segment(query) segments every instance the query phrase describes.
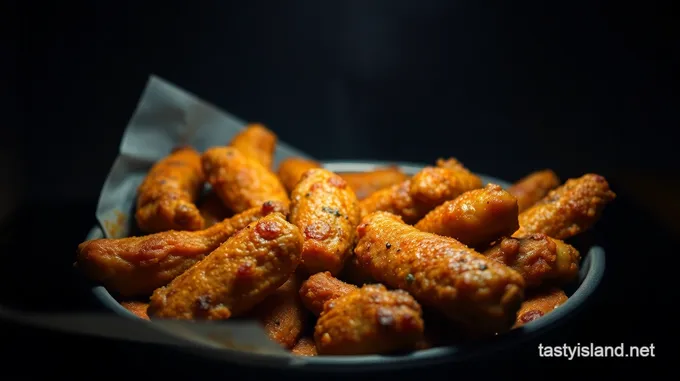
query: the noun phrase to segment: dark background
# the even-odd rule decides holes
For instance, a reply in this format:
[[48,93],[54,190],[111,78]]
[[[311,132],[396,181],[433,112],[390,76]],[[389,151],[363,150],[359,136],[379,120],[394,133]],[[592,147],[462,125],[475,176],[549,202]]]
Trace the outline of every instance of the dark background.
[[[663,336],[664,273],[675,253],[668,243],[677,233],[678,156],[673,131],[678,125],[677,92],[671,80],[677,57],[671,13],[658,3],[552,2],[509,2],[491,5],[473,1],[245,1],[157,2],[113,1],[10,5],[3,91],[4,118],[0,138],[1,175],[0,202],[3,272],[0,295],[4,303],[18,308],[48,311],[91,309],[81,283],[69,272],[74,250],[93,223],[98,194],[115,156],[124,129],[150,74],[157,74],[244,119],[266,123],[283,140],[319,159],[372,159],[432,162],[439,156],[455,156],[473,170],[513,181],[536,169],[553,168],[564,179],[595,171],[607,177],[619,197],[598,225],[597,237],[607,250],[607,278],[593,306],[552,340],[641,345],[660,343]],[[102,353],[100,361],[121,356],[146,367],[152,350],[12,328],[9,344],[18,348],[14,355],[74,360],[85,353]],[[569,366],[595,366],[615,359],[571,362]],[[197,365],[185,359],[174,366],[192,372]],[[533,345],[524,361],[536,361]]]

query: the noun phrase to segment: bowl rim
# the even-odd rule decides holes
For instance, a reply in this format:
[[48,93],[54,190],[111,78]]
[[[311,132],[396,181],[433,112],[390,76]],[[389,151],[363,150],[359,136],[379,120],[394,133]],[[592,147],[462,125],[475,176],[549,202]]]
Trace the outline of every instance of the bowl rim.
[[[391,370],[465,361],[467,359],[488,355],[519,345],[530,340],[540,334],[564,324],[586,305],[596,291],[602,281],[605,269],[605,252],[602,247],[595,245],[590,247],[582,258],[579,274],[580,283],[564,304],[549,314],[502,335],[467,346],[456,345],[439,347],[416,351],[399,356],[381,355],[349,356],[321,356],[303,357],[290,354],[263,354],[224,349],[216,349],[190,346],[178,348],[201,355],[258,367],[312,371],[354,372],[365,371]],[[426,165],[404,162],[357,160],[353,161],[343,160],[341,161],[322,161],[323,167],[338,172],[361,172],[387,166],[397,166],[408,174],[414,174]],[[121,305],[102,285],[94,284],[91,289],[93,296],[106,308],[119,316],[135,319],[141,319]],[[482,178],[484,184],[495,183],[505,188],[509,186],[508,182],[482,174],[476,174]],[[87,239],[103,238],[101,226],[95,225],[87,235]]]

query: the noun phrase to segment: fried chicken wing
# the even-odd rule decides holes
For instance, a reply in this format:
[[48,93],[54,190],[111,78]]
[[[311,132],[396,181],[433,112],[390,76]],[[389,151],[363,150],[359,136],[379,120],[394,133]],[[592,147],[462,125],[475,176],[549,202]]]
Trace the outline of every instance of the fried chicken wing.
[[234,212],[238,213],[259,205],[266,201],[279,201],[289,203],[288,195],[285,189],[276,176],[257,161],[247,157],[232,147],[215,147],[207,150],[202,157],[203,170],[208,181],[227,207]]
[[552,170],[547,169],[534,172],[521,179],[508,188],[508,192],[517,198],[520,212],[524,211],[542,199],[553,189],[560,185],[560,179]]
[[455,198],[464,192],[482,187],[481,179],[467,171],[444,168],[426,167],[415,175],[409,180],[375,192],[360,202],[362,217],[377,211],[386,211],[401,216],[407,224],[415,223],[436,207],[444,202]]
[[358,200],[363,200],[374,192],[403,182],[407,180],[408,176],[404,173],[396,166],[389,166],[391,167],[378,168],[372,171],[352,173],[338,173],[355,192]]
[[225,207],[223,202],[212,189],[199,204],[199,210],[205,222],[205,227],[208,228],[232,216],[232,213]]
[[404,350],[413,350],[422,338],[424,327],[421,307],[412,296],[402,290],[389,291],[382,285],[366,285],[361,288],[326,303],[316,325],[314,337],[319,354],[330,355],[356,355],[389,353]]
[[261,124],[254,123],[248,125],[245,129],[236,135],[231,142],[230,146],[239,150],[245,156],[259,162],[264,168],[271,169],[272,164],[277,141],[277,136],[271,131]]
[[202,231],[168,231],[140,237],[132,237],[117,239],[97,239],[84,242],[77,247],[77,266],[91,279],[102,283],[109,291],[124,296],[148,296],[156,289],[167,284],[210,253],[237,231],[273,212],[287,212],[286,206],[277,202],[266,202],[261,206],[244,212]]
[[529,295],[527,299],[523,303],[517,315],[517,319],[513,329],[535,320],[549,313],[565,303],[569,299],[563,291],[557,288],[553,288],[533,295]]
[[551,238],[544,234],[539,233],[519,238],[505,238],[489,249],[484,252],[485,255],[518,271],[523,277],[528,287],[537,287],[546,282],[559,283],[565,283],[575,279],[578,274],[580,257],[578,250],[563,241]]
[[138,189],[137,202],[135,216],[138,227],[146,233],[153,233],[171,230],[201,230],[204,226],[204,221],[195,204],[205,181],[201,170],[200,153],[189,147],[183,147],[177,149],[168,156],[154,164]]
[[448,201],[431,211],[414,226],[419,230],[453,238],[470,247],[476,248],[485,245],[500,237],[510,235],[519,228],[517,200],[510,194],[498,185],[490,184],[483,188],[466,192],[452,200]]
[[520,229],[512,235],[516,238],[534,233],[542,233],[556,239],[565,240],[589,229],[600,217],[605,206],[616,198],[616,194],[610,190],[609,185],[604,177],[594,174],[588,174],[576,179],[570,179],[563,185],[549,192],[547,196],[532,207],[519,214]]
[[314,356],[318,355],[315,342],[313,337],[309,336],[302,336],[298,341],[292,349],[291,352],[296,355],[301,356]]
[[281,286],[293,273],[299,263],[303,240],[301,233],[296,226],[287,222],[284,215],[280,213],[272,213],[249,225],[235,234],[201,261],[176,278],[168,285],[156,290],[151,297],[148,312],[152,318],[196,319],[219,320],[245,313]]
[[309,313],[303,305],[299,293],[300,285],[300,281],[296,275],[292,275],[283,285],[257,305],[252,312],[252,316],[262,323],[266,334],[274,341],[289,349],[295,345],[303,330]]
[[288,192],[292,192],[304,173],[310,169],[317,168],[322,168],[321,164],[315,161],[296,157],[292,157],[282,161],[279,166],[277,174],[280,180]]
[[145,320],[149,320],[149,317],[147,313],[148,303],[137,301],[121,301],[120,304],[126,309],[138,317]]
[[521,275],[514,270],[494,260],[487,258],[452,238],[424,232],[404,223],[400,217],[384,212],[376,212],[364,218],[358,228],[358,242],[355,251],[359,264],[370,272],[375,279],[391,287],[406,290],[421,303],[437,309],[464,328],[481,334],[492,334],[504,331],[511,327],[522,300],[525,283]]
[[347,294],[352,291],[359,289],[355,286],[344,282],[332,276],[330,272],[321,272],[313,275],[303,282],[299,292],[302,302],[307,309],[317,316],[320,315],[326,302]]
[[305,241],[302,253],[302,267],[311,274],[323,271],[330,271],[333,275],[340,272],[346,259],[350,255],[355,236],[356,228],[360,220],[358,202],[354,193],[344,180],[332,172],[325,169],[318,168],[307,170],[291,194],[292,202],[291,206],[290,221],[298,227],[304,235]]

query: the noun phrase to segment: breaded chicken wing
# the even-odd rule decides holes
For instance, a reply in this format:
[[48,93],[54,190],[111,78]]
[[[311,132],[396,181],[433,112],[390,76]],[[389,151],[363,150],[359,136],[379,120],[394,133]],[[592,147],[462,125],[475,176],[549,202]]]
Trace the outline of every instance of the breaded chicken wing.
[[372,171],[351,173],[338,173],[355,192],[358,200],[363,200],[374,192],[403,182],[407,180],[408,176],[404,173],[396,166],[389,166],[391,167],[378,168]]
[[520,237],[535,233],[542,233],[556,239],[565,240],[589,229],[600,217],[605,206],[616,198],[616,194],[610,190],[609,185],[604,177],[594,174],[588,174],[576,179],[570,179],[563,185],[552,191],[544,198],[532,207],[519,214],[520,229],[512,235],[516,237]]
[[138,189],[137,201],[135,217],[138,226],[143,232],[153,233],[171,230],[201,230],[204,226],[204,222],[195,204],[204,182],[199,153],[190,147],[183,147],[175,150],[170,155],[159,161],[152,167]]
[[517,319],[513,329],[535,320],[553,311],[566,302],[568,298],[562,289],[553,288],[532,295],[528,295],[527,299],[523,303],[517,315]]
[[307,309],[317,316],[320,315],[326,302],[347,294],[352,291],[359,289],[355,286],[344,282],[332,276],[330,272],[321,272],[313,275],[303,282],[299,292],[302,302]]
[[580,257],[578,250],[560,240],[554,239],[540,233],[518,238],[505,238],[489,249],[484,252],[485,255],[518,271],[523,277],[528,287],[537,287],[547,282],[561,284],[574,280],[578,274]]
[[232,216],[232,213],[225,207],[223,202],[212,189],[199,203],[199,210],[205,222],[205,228],[210,227]]
[[295,345],[303,330],[309,314],[302,303],[299,292],[301,282],[298,276],[292,275],[283,285],[257,305],[249,315],[251,315],[263,324],[264,329],[267,335],[274,341],[289,349]]
[[302,266],[308,273],[312,274],[323,271],[330,271],[333,275],[340,272],[346,259],[350,255],[355,236],[356,228],[360,220],[358,202],[354,193],[342,178],[332,172],[325,169],[318,168],[307,170],[291,194],[292,202],[291,206],[290,221],[300,229],[305,239],[302,255]]
[[319,353],[317,353],[316,345],[312,336],[302,336],[298,341],[292,349],[291,352],[296,355],[301,356],[315,356]]
[[441,205],[430,212],[414,226],[419,230],[453,238],[470,247],[477,248],[483,245],[487,245],[497,238],[510,235],[519,228],[517,200],[510,194],[498,185],[490,184],[483,188],[466,192],[456,198]]
[[202,157],[203,170],[208,181],[227,207],[234,212],[238,213],[259,205],[266,201],[279,201],[289,203],[288,195],[283,186],[275,175],[257,161],[249,158],[240,153],[237,149],[230,147],[215,147],[207,150]]
[[221,320],[242,314],[248,311],[282,285],[293,273],[299,263],[303,240],[299,230],[296,226],[287,222],[284,215],[280,213],[272,213],[249,225],[235,234],[204,259],[176,278],[168,285],[156,290],[151,297],[148,312],[152,318],[194,319]]
[[148,303],[137,301],[121,301],[120,304],[126,309],[138,317],[145,320],[149,320],[149,317],[147,313]]
[[272,164],[277,141],[277,136],[262,124],[252,123],[234,137],[229,146],[237,149],[246,157],[257,160],[264,168],[271,169]]
[[77,247],[77,266],[91,279],[102,283],[109,291],[124,296],[148,296],[156,289],[167,284],[218,247],[237,231],[273,212],[287,212],[285,205],[277,202],[266,202],[261,206],[244,212],[202,231],[167,231],[146,236],[115,239],[97,239],[84,242]]
[[315,161],[296,157],[292,157],[284,160],[280,163],[277,174],[280,180],[288,192],[292,192],[304,173],[310,169],[317,168],[322,168],[321,164]]
[[420,231],[412,226],[406,225],[400,217],[384,212],[376,212],[364,218],[358,228],[358,243],[354,251],[360,265],[369,271],[375,279],[391,287],[406,290],[421,303],[437,309],[465,329],[476,332],[481,335],[498,333],[511,328],[522,300],[525,283],[521,275],[507,266],[485,257],[454,239]]
[[412,296],[402,290],[389,291],[382,285],[367,285],[326,303],[316,325],[314,337],[319,354],[330,355],[357,355],[390,353],[403,350],[413,350],[423,337],[424,323],[422,319],[422,309]]
[[560,179],[552,170],[547,169],[534,172],[521,179],[508,188],[508,192],[517,198],[520,212],[524,211],[542,199],[553,189],[560,185]]

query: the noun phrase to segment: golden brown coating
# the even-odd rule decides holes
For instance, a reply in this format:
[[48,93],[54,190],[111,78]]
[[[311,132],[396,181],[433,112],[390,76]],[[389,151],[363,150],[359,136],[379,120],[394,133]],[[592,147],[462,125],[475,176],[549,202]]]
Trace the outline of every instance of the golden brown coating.
[[578,250],[563,241],[551,238],[544,234],[535,234],[519,238],[505,238],[489,249],[484,252],[485,255],[518,271],[523,277],[528,287],[537,287],[547,282],[561,284],[574,280],[578,274],[580,257]]
[[153,165],[138,189],[137,203],[135,216],[139,229],[147,233],[153,233],[171,230],[201,230],[204,226],[204,222],[195,203],[203,186],[204,179],[201,167],[200,153],[189,147],[183,147],[177,149],[170,154]]
[[547,169],[534,172],[521,179],[508,188],[508,192],[517,198],[520,212],[524,211],[542,199],[553,189],[560,185],[560,180],[554,171]]
[[300,280],[298,276],[292,275],[284,284],[255,307],[250,315],[256,318],[263,325],[265,332],[272,340],[289,349],[295,345],[303,330],[309,314],[302,303],[299,293],[300,285]]
[[164,286],[214,250],[237,231],[273,212],[287,212],[284,204],[273,202],[266,202],[261,206],[244,212],[202,231],[168,231],[140,237],[132,237],[117,239],[97,239],[84,242],[77,247],[77,266],[91,279],[102,283],[109,291],[124,296],[148,296],[157,288]]
[[514,328],[518,327],[535,320],[547,314],[566,302],[568,298],[562,289],[552,288],[533,295],[529,295],[523,303],[517,315],[517,319]]
[[223,202],[212,189],[199,203],[199,210],[205,222],[205,228],[210,227],[232,216],[232,213],[225,207]]
[[579,178],[570,179],[563,185],[549,192],[547,196],[536,204],[519,215],[520,229],[512,236],[519,237],[534,233],[542,233],[556,239],[565,240],[589,229],[600,217],[605,206],[616,198],[616,194],[610,190],[609,185],[604,177],[594,174],[587,174]]
[[415,175],[409,180],[375,192],[360,202],[362,217],[377,211],[384,211],[401,216],[406,223],[411,224],[415,223],[437,206],[444,202],[455,198],[464,192],[482,187],[481,179],[468,171],[444,168],[426,167]]
[[267,169],[271,169],[272,164],[277,141],[277,136],[271,131],[261,124],[254,123],[248,125],[245,129],[236,135],[232,140],[229,146],[237,149],[246,157],[256,160]]
[[315,161],[296,157],[292,157],[284,160],[280,163],[277,174],[280,180],[288,192],[292,192],[304,173],[310,169],[317,168],[322,168],[321,164]]
[[291,352],[296,355],[301,356],[314,356],[318,355],[315,342],[313,337],[309,336],[302,336],[298,341],[292,349]]
[[487,258],[452,238],[424,232],[406,224],[397,216],[384,212],[376,212],[364,218],[357,229],[359,239],[355,251],[359,264],[370,272],[375,279],[391,287],[406,290],[423,304],[437,309],[465,329],[483,334],[492,334],[504,331],[511,327],[522,300],[525,283],[521,275],[514,270],[494,260]]
[[303,240],[299,230],[296,226],[287,222],[284,215],[280,213],[272,213],[249,225],[235,234],[201,261],[176,278],[168,285],[156,290],[151,297],[148,312],[152,318],[193,319],[219,320],[242,314],[248,311],[285,283],[299,264]]
[[361,288],[326,303],[316,325],[314,335],[318,353],[325,355],[358,355],[391,353],[403,350],[413,350],[422,338],[424,327],[421,307],[412,296],[402,290],[389,291],[382,285],[366,285]]
[[123,301],[119,303],[126,309],[138,317],[145,320],[149,320],[149,317],[147,313],[148,303],[137,301]]
[[519,228],[517,200],[498,185],[490,184],[483,188],[466,192],[456,198],[441,205],[430,212],[414,226],[421,231],[433,233],[454,238],[467,246],[476,248],[485,245],[500,237],[510,235]]
[[360,218],[358,202],[353,191],[341,177],[325,169],[318,168],[307,170],[291,194],[292,202],[291,206],[290,221],[300,229],[305,239],[302,255],[302,267],[310,274],[328,270],[335,275],[341,271],[345,261],[351,253],[357,226]]
[[330,272],[322,272],[313,275],[303,282],[299,292],[300,296],[305,307],[315,315],[319,316],[323,310],[325,303],[332,300],[347,294],[352,291],[357,290],[356,286],[346,283],[332,276]]
[[451,157],[450,157],[446,159],[442,158],[437,159],[436,164],[437,167],[442,168],[454,169],[455,170],[469,171],[462,163],[455,158]]
[[208,181],[227,207],[234,212],[238,213],[259,205],[266,201],[279,201],[289,203],[288,195],[285,189],[276,176],[257,161],[247,157],[232,147],[215,147],[207,150],[202,157],[203,170]]
[[363,200],[374,192],[403,182],[407,180],[408,176],[400,170],[398,166],[388,166],[390,167],[378,168],[372,171],[352,173],[338,173],[348,184],[354,191],[358,200]]

